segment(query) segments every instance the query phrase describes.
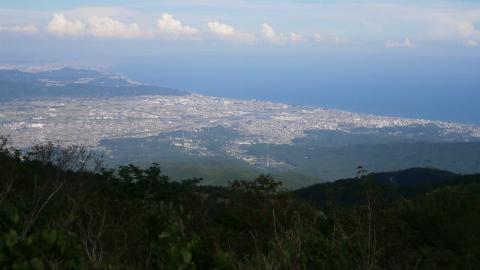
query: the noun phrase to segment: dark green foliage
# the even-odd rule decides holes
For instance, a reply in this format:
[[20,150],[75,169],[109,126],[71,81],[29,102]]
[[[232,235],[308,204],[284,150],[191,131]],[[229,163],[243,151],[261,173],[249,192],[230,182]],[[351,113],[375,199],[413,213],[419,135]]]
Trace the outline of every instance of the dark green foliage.
[[82,250],[80,242],[77,236],[72,232],[67,232],[54,229],[39,229],[26,234],[19,223],[21,214],[17,208],[3,204],[0,210],[1,221],[0,226],[0,261],[1,269],[23,269],[27,270],[54,269],[87,269],[87,262]]
[[[427,168],[414,168],[401,171],[381,173],[373,173],[367,176],[377,185],[382,188],[386,199],[393,200],[403,197],[410,197],[425,193],[437,187],[447,184],[454,184],[462,181],[465,177],[446,171]],[[314,205],[321,206],[330,201],[340,205],[348,205],[352,206],[357,205],[363,200],[364,196],[362,188],[362,182],[355,178],[344,179],[333,182],[317,184],[293,191],[297,198],[305,200]]]
[[[253,181],[235,180],[225,187],[201,186],[197,178],[175,183],[163,174],[158,164],[142,169],[133,165],[121,166],[115,170],[87,171],[78,166],[78,149],[44,156],[53,147],[39,148],[24,157],[8,148],[7,144],[0,139],[0,269],[263,269],[476,269],[480,263],[480,179],[479,175],[459,176],[447,172],[419,169],[387,174],[367,174],[361,170],[358,178],[327,185],[325,189],[312,188],[308,196],[321,208],[316,208],[295,198],[301,193],[282,192],[281,183],[267,175],[261,175]],[[69,163],[66,167],[62,154],[68,155]]]
[[399,201],[395,212],[391,211],[389,222],[399,221],[389,225],[392,250],[396,250],[403,260],[391,263],[413,263],[416,259],[425,269],[477,269],[480,264],[480,189],[479,177],[476,183],[445,187],[434,191],[414,200]]

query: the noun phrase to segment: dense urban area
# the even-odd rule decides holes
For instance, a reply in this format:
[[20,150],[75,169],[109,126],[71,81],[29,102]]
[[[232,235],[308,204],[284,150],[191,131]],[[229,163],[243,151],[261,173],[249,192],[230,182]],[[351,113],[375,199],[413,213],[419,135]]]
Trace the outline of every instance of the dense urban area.
[[[379,129],[405,127],[432,126],[440,130],[444,135],[455,134],[467,140],[480,137],[480,128],[466,125],[418,119],[410,119],[359,114],[336,110],[293,106],[285,104],[250,100],[244,100],[204,96],[196,93],[184,96],[151,96],[117,97],[102,99],[53,99],[0,103],[0,133],[11,136],[15,145],[19,147],[26,147],[35,142],[55,141],[64,144],[76,144],[97,147],[101,139],[131,137],[146,137],[169,131],[186,131],[195,132],[205,128],[222,126],[238,131],[239,138],[225,146],[226,153],[242,158],[238,145],[248,145],[257,143],[280,144],[289,144],[294,139],[304,136],[306,131],[319,130],[354,132],[359,129]],[[191,140],[180,137],[172,139],[172,145],[198,151],[202,146]],[[388,134],[394,136],[404,135],[397,132]]]

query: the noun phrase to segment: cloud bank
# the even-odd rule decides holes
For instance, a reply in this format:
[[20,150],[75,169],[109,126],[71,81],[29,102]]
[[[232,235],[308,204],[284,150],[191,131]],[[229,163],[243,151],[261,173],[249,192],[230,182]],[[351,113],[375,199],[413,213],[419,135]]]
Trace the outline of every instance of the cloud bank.
[[[420,38],[427,41],[431,44],[455,41],[459,46],[476,47],[480,38],[480,5],[468,8],[461,5],[450,4],[448,8],[430,7],[413,4],[386,3],[361,3],[351,2],[340,5],[335,4],[327,5],[319,3],[297,4],[284,4],[263,3],[264,10],[253,15],[247,12],[261,4],[244,3],[243,9],[232,18],[240,24],[235,25],[216,19],[219,10],[227,6],[222,2],[215,2],[215,9],[205,9],[200,12],[192,11],[189,5],[176,5],[168,1],[148,9],[142,9],[137,6],[133,9],[122,6],[86,6],[55,12],[52,17],[48,12],[41,11],[0,9],[0,33],[34,34],[41,35],[48,34],[63,38],[86,39],[90,38],[103,39],[128,39],[163,38],[211,41],[217,39],[240,43],[287,45],[306,43],[310,45],[335,46],[348,44],[350,46],[368,46],[374,41],[379,48],[413,48],[417,46],[413,41]],[[282,18],[282,12],[288,12],[288,30],[273,27]],[[164,10],[173,10],[182,14],[180,19],[170,13],[156,13]],[[185,23],[183,18],[194,18],[195,24]],[[269,20],[262,24],[262,15]],[[341,33],[340,37],[327,33]]]

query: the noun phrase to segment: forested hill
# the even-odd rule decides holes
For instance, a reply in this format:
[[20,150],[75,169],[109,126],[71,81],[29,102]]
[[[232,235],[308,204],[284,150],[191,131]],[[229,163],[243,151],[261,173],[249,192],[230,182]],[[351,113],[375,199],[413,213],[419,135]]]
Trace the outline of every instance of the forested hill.
[[127,96],[152,95],[170,95],[175,96],[186,95],[188,92],[152,85],[139,83],[131,81],[124,77],[106,74],[95,70],[89,70],[69,68],[64,68],[60,69],[38,72],[24,72],[19,70],[9,69],[0,69],[0,101],[7,101],[23,99],[60,98],[64,97],[73,98],[95,98],[104,97]]
[[[381,189],[386,199],[391,200],[402,198],[410,198],[418,195],[422,195],[439,187],[466,183],[478,180],[480,175],[459,175],[447,171],[430,168],[414,168],[395,172],[374,173],[368,174],[363,170],[364,177],[377,187]],[[338,204],[347,206],[359,204],[363,199],[362,188],[363,183],[357,178],[349,178],[326,183],[322,183],[298,189],[293,192],[297,198],[305,200],[314,205],[319,206],[324,204],[328,201],[333,201]]]
[[[251,181],[236,180],[224,187],[202,186],[198,178],[175,183],[163,174],[156,163],[145,170],[128,164],[113,170],[102,169],[102,161],[83,148],[72,147],[64,149],[36,145],[25,156],[0,141],[0,265],[2,269],[288,269],[476,269],[480,263],[480,175],[460,177],[447,172],[419,169],[375,176],[359,170],[359,178],[334,183],[336,193],[357,193],[356,202],[345,207],[334,200],[320,204],[318,208],[294,198],[300,193],[282,192],[281,183],[271,177],[262,175]],[[418,183],[422,191],[413,196],[401,194],[394,198],[383,191],[382,186],[386,181],[401,186],[416,187]],[[87,172],[87,167],[96,168]]]

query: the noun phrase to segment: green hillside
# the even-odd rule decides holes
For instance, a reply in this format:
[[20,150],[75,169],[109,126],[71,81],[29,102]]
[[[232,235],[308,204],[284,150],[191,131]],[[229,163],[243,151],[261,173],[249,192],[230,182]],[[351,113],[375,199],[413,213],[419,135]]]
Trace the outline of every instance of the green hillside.
[[[480,263],[480,175],[460,176],[444,171],[421,169],[375,175],[368,174],[360,169],[358,178],[336,182],[326,186],[333,187],[331,194],[356,194],[348,205],[336,200],[322,199],[324,191],[317,186],[294,192],[283,192],[280,182],[269,176],[261,175],[250,181],[234,181],[223,187],[200,185],[198,178],[177,182],[164,175],[157,163],[143,170],[130,164],[111,170],[102,169],[102,163],[83,148],[60,149],[53,146],[35,146],[26,155],[9,148],[8,144],[0,143],[0,269],[476,269]],[[306,203],[300,195],[307,189],[314,204]],[[95,170],[87,171],[86,163],[97,166]]]

